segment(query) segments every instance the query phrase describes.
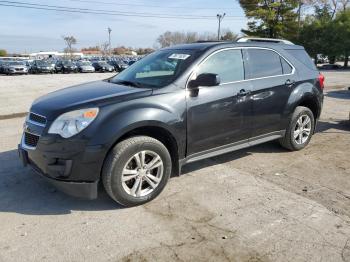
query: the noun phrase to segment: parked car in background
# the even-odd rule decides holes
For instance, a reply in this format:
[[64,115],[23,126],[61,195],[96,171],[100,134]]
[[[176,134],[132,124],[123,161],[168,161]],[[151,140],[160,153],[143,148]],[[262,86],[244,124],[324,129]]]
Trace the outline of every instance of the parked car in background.
[[96,61],[92,63],[93,67],[94,67],[96,72],[112,72],[114,71],[114,67],[106,62],[107,61]]
[[55,67],[56,73],[60,73],[58,72],[65,73],[73,73],[78,72],[78,68],[76,64],[73,62],[69,60],[62,60],[64,61],[59,61],[57,62]]
[[325,64],[321,66],[320,65],[320,69],[325,70],[334,70],[341,69],[342,67],[341,65],[337,64]]
[[45,73],[49,73],[53,74],[55,72],[55,68],[50,64],[43,60],[35,60],[31,66],[30,71],[30,73],[35,74]]
[[0,74],[4,74],[5,68],[9,62],[10,61],[0,60]]
[[115,71],[120,72],[121,72],[130,66],[122,61],[113,60],[108,63],[113,66],[115,70]]
[[90,73],[95,72],[95,68],[93,67],[91,62],[89,61],[81,61],[77,62],[78,71],[82,73]]
[[24,62],[18,61],[10,61],[4,66],[3,73],[8,75],[21,74],[28,74],[28,68],[25,64]]

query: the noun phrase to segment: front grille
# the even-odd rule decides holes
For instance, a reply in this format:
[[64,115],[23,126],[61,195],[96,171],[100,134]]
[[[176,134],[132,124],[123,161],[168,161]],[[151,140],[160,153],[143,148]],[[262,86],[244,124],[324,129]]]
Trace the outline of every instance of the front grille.
[[24,135],[24,141],[25,145],[29,146],[30,147],[36,147],[40,137],[36,135],[29,133],[25,132]]
[[29,116],[29,120],[40,124],[45,125],[46,123],[46,118],[44,116],[40,116],[40,115],[34,113],[30,113]]

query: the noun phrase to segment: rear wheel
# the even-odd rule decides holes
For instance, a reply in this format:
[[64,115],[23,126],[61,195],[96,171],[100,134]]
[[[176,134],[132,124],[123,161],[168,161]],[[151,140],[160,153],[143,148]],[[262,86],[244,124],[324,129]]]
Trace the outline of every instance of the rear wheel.
[[284,147],[290,150],[295,151],[300,150],[306,147],[310,141],[312,136],[314,132],[315,125],[315,121],[314,116],[312,112],[309,108],[298,106],[295,110],[293,114],[284,138],[280,139],[280,144]]
[[109,154],[103,167],[102,178],[104,186],[109,196],[117,202],[124,206],[134,206],[143,204],[150,201],[159,195],[166,185],[171,173],[172,163],[170,155],[166,147],[159,141],[153,138],[144,136],[137,136],[125,140],[117,144]]

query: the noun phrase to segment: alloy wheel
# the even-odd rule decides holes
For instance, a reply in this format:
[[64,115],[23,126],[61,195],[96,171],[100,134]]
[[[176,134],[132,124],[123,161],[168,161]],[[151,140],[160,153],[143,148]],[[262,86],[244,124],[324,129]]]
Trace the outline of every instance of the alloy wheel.
[[305,143],[308,139],[310,137],[311,131],[312,126],[311,119],[308,115],[305,114],[300,116],[297,121],[296,124],[293,134],[295,143],[299,145],[301,145]]
[[140,151],[131,157],[127,162],[123,169],[122,174],[122,185],[125,192],[134,197],[143,197],[148,195],[154,191],[162,180],[164,169],[164,165],[162,160],[160,156],[156,153],[152,151]]

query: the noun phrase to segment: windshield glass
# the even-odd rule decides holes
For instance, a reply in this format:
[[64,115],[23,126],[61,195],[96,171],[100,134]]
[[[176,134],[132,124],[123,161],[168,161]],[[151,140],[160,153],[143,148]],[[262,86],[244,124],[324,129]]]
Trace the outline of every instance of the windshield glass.
[[65,65],[73,65],[73,62],[69,61],[63,61],[62,64]]
[[195,58],[195,54],[193,50],[160,50],[162,51],[155,52],[147,56],[120,73],[110,81],[116,83],[128,82],[137,83],[138,86],[152,87],[159,88],[163,87],[173,82],[192,62]]
[[91,63],[87,61],[83,61],[85,62],[80,62],[79,65],[82,66],[91,66]]
[[44,61],[39,61],[41,60],[37,61],[36,60],[36,64],[39,66],[48,66],[49,64]]
[[7,64],[12,65],[24,65],[24,63],[22,62],[16,61],[12,61]]

